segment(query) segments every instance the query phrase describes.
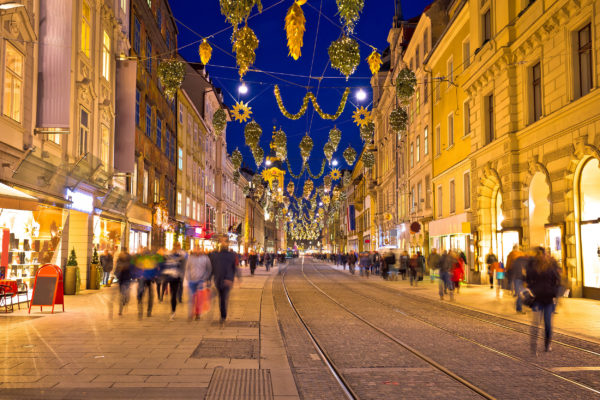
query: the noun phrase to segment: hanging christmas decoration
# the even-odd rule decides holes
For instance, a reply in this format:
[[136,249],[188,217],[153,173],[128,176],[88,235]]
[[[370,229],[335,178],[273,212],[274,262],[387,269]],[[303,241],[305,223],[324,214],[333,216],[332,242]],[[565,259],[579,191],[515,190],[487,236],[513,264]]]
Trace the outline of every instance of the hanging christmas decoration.
[[301,141],[299,146],[300,148],[301,155],[303,159],[303,161],[305,164],[309,157],[313,147],[313,142],[311,137],[307,133],[303,138]]
[[234,33],[233,37],[234,41],[232,50],[236,55],[236,62],[238,66],[240,79],[246,74],[251,65],[255,62],[256,54],[255,52],[259,44],[259,42],[253,30],[246,25],[241,29]]
[[369,122],[365,124],[360,126],[360,136],[363,141],[363,142],[368,143],[367,144],[372,142],[373,140],[375,129],[375,125],[373,122]]
[[239,180],[241,175],[240,176],[240,172],[236,170],[236,171],[233,172],[233,179],[234,183],[236,183],[237,184]]
[[284,195],[282,201],[286,209],[288,208],[290,204],[290,200],[289,197],[285,196]]
[[306,163],[302,163],[302,165],[301,170],[299,174],[294,174],[291,168],[291,166],[288,159],[286,162],[288,171],[290,174],[294,179],[298,179],[301,177],[305,170],[307,165]]
[[340,191],[339,187],[336,186],[333,190],[332,197],[334,200],[335,201],[339,200],[340,195]]
[[278,158],[282,161],[287,158],[287,138],[285,133],[281,128],[278,130],[273,132],[273,142],[277,158]]
[[252,183],[254,187],[262,186],[262,184],[263,180],[261,175],[259,174],[255,174],[252,179]]
[[323,178],[323,185],[328,188],[331,187],[332,181],[332,179],[330,175],[328,175]]
[[213,127],[216,135],[218,136],[222,135],[226,127],[227,121],[227,115],[224,109],[220,108],[214,112],[212,120]]
[[199,53],[202,64],[206,65],[210,61],[212,54],[212,48],[205,37],[199,47]]
[[303,45],[303,38],[305,31],[305,26],[306,20],[301,6],[305,4],[307,0],[297,0],[289,9],[285,18],[285,29],[288,42],[289,55],[296,61],[301,55],[301,49]]
[[371,122],[372,118],[371,117],[371,112],[364,107],[359,107],[354,111],[353,115],[353,119],[356,125],[358,126],[362,126],[367,124],[367,123]]
[[185,66],[183,62],[173,59],[171,59],[160,63],[158,67],[158,75],[161,84],[164,89],[165,96],[170,100],[173,100],[185,77]]
[[331,179],[335,181],[335,180],[339,180],[341,178],[341,174],[340,170],[336,168],[337,169],[333,169],[330,174]]
[[244,129],[245,137],[246,144],[254,151],[255,148],[259,147],[258,144],[260,140],[262,133],[262,129],[258,123],[253,120],[247,124]]
[[331,129],[329,133],[329,141],[334,147],[334,151],[336,151],[339,144],[341,140],[342,134],[341,130],[340,130],[335,126]]
[[399,99],[403,103],[407,103],[413,94],[414,94],[417,81],[415,75],[413,71],[406,67],[399,72],[399,73],[396,79],[396,93]]
[[250,119],[251,113],[252,115],[251,107],[250,107],[242,101],[238,102],[237,102],[233,108],[232,114],[234,119],[239,122],[242,123],[246,122],[246,120]]
[[321,201],[326,205],[330,204],[330,198],[329,196],[325,196],[321,198]]
[[346,36],[344,36],[331,43],[328,52],[330,58],[331,66],[335,69],[339,70],[348,79],[349,76],[353,74],[360,62],[360,52],[358,43],[354,40]]
[[407,129],[408,119],[408,114],[403,107],[396,107],[390,114],[389,123],[390,121],[390,126],[395,133],[399,133],[404,131]]
[[262,12],[262,5],[261,0],[220,0],[221,13],[225,16],[227,22],[231,24],[234,29],[234,34],[239,25],[245,22],[248,18],[253,7],[256,5],[259,12]]
[[240,152],[238,148],[236,148],[232,153],[230,158],[235,169],[237,170],[240,168],[243,161],[243,157],[241,152]]
[[291,181],[290,181],[287,186],[287,190],[290,196],[293,196],[294,194],[294,190],[295,186],[293,182]]
[[334,146],[331,142],[328,142],[324,145],[323,150],[324,154],[328,162],[331,162],[331,160],[335,151],[335,147]]
[[289,119],[296,120],[302,117],[306,112],[309,100],[311,101],[315,110],[320,116],[322,119],[335,120],[341,115],[344,110],[350,92],[350,88],[346,88],[343,95],[337,110],[335,114],[327,114],[323,112],[317,101],[315,96],[312,92],[308,92],[305,96],[302,104],[298,113],[292,114],[288,112],[283,103],[278,85],[275,85],[274,92],[278,106],[282,114]]
[[252,152],[257,168],[260,168],[264,160],[264,150],[259,146],[258,146],[252,150]]
[[356,155],[357,157],[356,151],[349,144],[345,151],[344,149],[343,156],[346,161],[348,165],[353,165],[356,160]]
[[346,186],[346,185],[351,184],[350,183],[352,179],[351,173],[347,172],[343,174],[343,185]]
[[373,50],[371,54],[367,57],[367,61],[372,75],[377,75],[380,69],[382,62],[380,54],[379,54],[375,48],[373,48]]
[[360,13],[362,12],[364,5],[364,0],[336,0],[337,5],[338,9],[338,13],[343,24],[345,28],[348,33],[353,33],[356,23],[360,17]]
[[367,150],[363,153],[362,157],[362,161],[365,168],[370,169],[374,166],[375,162],[375,156],[373,152],[369,150]]
[[307,162],[306,166],[306,170],[309,175],[312,179],[320,179],[321,177],[324,173],[325,167],[327,163],[324,159],[322,162],[321,168],[318,174],[313,174],[311,170],[310,171],[310,167]]

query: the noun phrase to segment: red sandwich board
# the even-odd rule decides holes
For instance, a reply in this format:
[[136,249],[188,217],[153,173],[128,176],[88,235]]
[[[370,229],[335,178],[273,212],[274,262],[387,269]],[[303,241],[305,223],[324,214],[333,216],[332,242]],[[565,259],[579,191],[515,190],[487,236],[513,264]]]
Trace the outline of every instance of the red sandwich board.
[[55,304],[62,304],[63,310],[64,311],[63,275],[61,270],[58,266],[50,264],[44,264],[37,272],[33,288],[32,297],[28,313],[30,313],[32,306],[40,306],[40,312],[43,306],[52,306],[52,312],[53,314]]

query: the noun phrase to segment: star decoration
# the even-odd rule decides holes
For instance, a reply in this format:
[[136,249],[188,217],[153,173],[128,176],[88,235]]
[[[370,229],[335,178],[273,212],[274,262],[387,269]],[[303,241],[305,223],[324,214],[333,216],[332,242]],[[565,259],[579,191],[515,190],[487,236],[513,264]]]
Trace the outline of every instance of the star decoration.
[[336,168],[337,169],[333,169],[330,174],[332,180],[339,180],[341,178],[341,174],[340,170]]
[[250,107],[242,101],[239,101],[233,108],[233,109],[232,113],[235,120],[242,123],[249,119],[252,114],[251,107]]
[[371,122],[371,112],[364,107],[359,107],[354,111],[353,116],[354,122],[355,122],[357,126],[363,126]]

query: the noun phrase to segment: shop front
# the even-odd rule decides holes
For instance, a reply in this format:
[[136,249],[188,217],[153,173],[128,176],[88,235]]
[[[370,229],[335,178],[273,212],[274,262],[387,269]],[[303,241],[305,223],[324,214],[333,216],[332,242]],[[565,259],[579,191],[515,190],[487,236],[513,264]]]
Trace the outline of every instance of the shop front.
[[451,250],[464,253],[467,260],[467,265],[465,269],[465,274],[467,282],[477,282],[480,276],[475,269],[474,256],[475,248],[473,238],[471,234],[471,227],[468,213],[462,213],[460,214],[429,222],[429,249],[436,249],[439,254]]
[[125,227],[125,223],[115,217],[107,217],[105,214],[93,215],[93,244],[95,249],[100,253],[106,250],[117,253],[121,250],[123,234]]

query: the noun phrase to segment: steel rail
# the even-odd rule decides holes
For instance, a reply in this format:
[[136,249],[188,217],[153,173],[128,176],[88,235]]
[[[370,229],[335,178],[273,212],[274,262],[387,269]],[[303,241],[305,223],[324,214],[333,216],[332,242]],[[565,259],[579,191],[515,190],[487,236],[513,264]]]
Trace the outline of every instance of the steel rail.
[[[540,365],[523,359],[519,357],[494,348],[471,339],[428,321],[426,319],[407,313],[393,305],[379,300],[365,294],[349,288],[348,285],[342,284],[349,290],[378,304],[391,309],[396,312],[405,316],[419,321],[435,328],[446,332],[454,336],[472,343],[478,346],[510,359],[533,366],[562,380],[592,392],[600,396],[600,390],[595,389],[587,385],[563,376],[547,368]],[[320,273],[318,269],[314,268],[314,270]]]
[[304,271],[304,262],[302,265],[302,274],[306,281],[325,296],[332,302],[341,308],[345,311],[381,334],[405,349],[411,353],[446,375],[484,398],[490,400],[496,400],[496,398],[482,389],[465,379],[454,373],[437,362],[391,334],[383,329],[375,325],[351,310],[330,296],[307,277]]

